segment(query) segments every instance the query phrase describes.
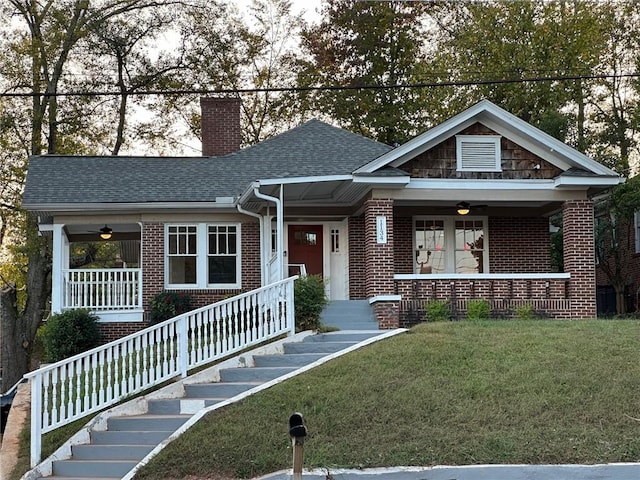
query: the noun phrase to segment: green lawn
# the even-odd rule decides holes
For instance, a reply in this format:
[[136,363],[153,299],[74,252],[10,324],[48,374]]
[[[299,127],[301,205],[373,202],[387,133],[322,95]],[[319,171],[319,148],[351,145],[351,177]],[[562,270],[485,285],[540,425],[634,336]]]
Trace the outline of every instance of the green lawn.
[[292,412],[303,412],[310,432],[305,444],[305,467],[361,467],[491,463],[588,463],[640,461],[640,321],[522,321],[456,322],[422,324],[409,332],[369,346],[206,417],[141,470],[136,478],[169,478],[231,476],[247,478],[291,467],[291,451],[287,421]]

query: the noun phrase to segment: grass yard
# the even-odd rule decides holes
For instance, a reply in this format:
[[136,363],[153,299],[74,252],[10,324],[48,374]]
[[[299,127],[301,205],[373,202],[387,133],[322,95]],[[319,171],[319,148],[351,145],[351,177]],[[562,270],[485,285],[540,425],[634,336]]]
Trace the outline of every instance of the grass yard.
[[291,451],[287,421],[292,412],[303,412],[310,433],[305,443],[305,467],[337,467],[424,466],[437,464],[546,463],[590,463],[640,461],[640,322],[631,320],[547,321],[522,321],[452,322],[423,324],[402,335],[369,346],[206,417],[141,470],[136,478],[212,478],[233,477],[247,478],[291,467]]

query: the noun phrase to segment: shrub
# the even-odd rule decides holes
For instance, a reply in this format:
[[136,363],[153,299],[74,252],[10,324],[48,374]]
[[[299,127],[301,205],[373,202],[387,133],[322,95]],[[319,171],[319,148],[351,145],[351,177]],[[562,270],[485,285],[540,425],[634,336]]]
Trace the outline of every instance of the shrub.
[[191,297],[185,293],[172,291],[162,291],[150,300],[149,307],[150,307],[149,318],[150,324],[156,324],[181,314],[193,310]]
[[427,321],[446,321],[450,319],[450,311],[449,302],[445,300],[429,300],[426,305],[425,310]]
[[75,309],[52,315],[42,330],[41,338],[44,351],[43,361],[48,362],[56,362],[91,349],[99,345],[102,339],[98,324],[98,317],[86,309]]
[[488,300],[484,299],[474,299],[469,301],[467,305],[467,315],[468,319],[473,320],[479,320],[488,319],[490,315],[490,305]]
[[311,276],[302,277],[295,281],[294,287],[295,307],[295,322],[297,331],[310,330],[318,330],[320,327],[320,315],[324,307],[328,301],[325,295],[325,290],[324,279],[319,275],[309,275]]
[[527,304],[523,305],[517,306],[514,309],[514,314],[517,319],[528,320],[533,319],[535,314],[534,309],[532,304]]

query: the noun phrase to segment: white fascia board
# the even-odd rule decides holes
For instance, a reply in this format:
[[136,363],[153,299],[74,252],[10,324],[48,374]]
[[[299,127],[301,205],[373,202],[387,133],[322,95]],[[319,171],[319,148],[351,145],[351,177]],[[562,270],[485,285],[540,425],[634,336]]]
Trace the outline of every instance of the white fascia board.
[[450,190],[549,190],[553,190],[556,186],[554,180],[486,180],[478,179],[474,180],[446,179],[411,179],[411,182],[405,188],[410,189]]
[[354,173],[370,173],[386,165],[390,165],[395,161],[409,155],[413,156],[419,154],[453,135],[459,131],[474,123],[473,118],[485,109],[489,105],[494,105],[489,102],[484,100],[477,104],[436,126],[392,150],[373,161],[356,170]]
[[615,186],[624,182],[626,180],[622,177],[598,177],[560,176],[555,179],[555,186],[559,188],[564,187],[574,187],[578,186],[593,187],[602,187]]
[[277,185],[298,184],[303,183],[339,181],[352,180],[353,176],[349,174],[347,175],[338,175],[316,176],[285,178],[261,179],[256,182],[257,186]]
[[411,180],[409,175],[405,176],[382,177],[354,176],[353,179],[353,183],[379,184],[387,184],[404,185],[409,184]]
[[[535,154],[560,166],[557,162],[562,160],[563,156],[571,166],[579,166],[598,175],[615,176],[616,172],[590,158],[572,147],[531,125],[514,115],[492,104],[485,112],[486,117],[482,116],[479,120],[487,126],[500,133],[504,133],[504,128],[500,123],[508,125],[510,129],[516,129],[522,136],[511,140],[529,149]],[[549,159],[550,154],[555,159]],[[532,139],[527,142],[526,137]],[[536,143],[541,146],[534,147]],[[495,119],[492,123],[491,116]]]
[[90,212],[121,211],[160,210],[185,209],[204,209],[208,210],[235,207],[235,203],[197,202],[143,202],[139,203],[78,203],[30,204],[23,204],[23,208],[30,211],[53,212]]
[[464,128],[473,123],[467,119],[459,125],[450,125],[450,122],[457,119],[457,116],[443,123],[414,138],[379,157],[375,160],[354,171],[355,174],[371,173],[385,166],[397,166],[403,163],[402,159],[406,157],[414,157],[440,143]]
[[405,157],[418,155],[476,122],[480,122],[544,159],[564,170],[573,166],[577,166],[599,175],[614,177],[617,173],[555,138],[536,128],[521,119],[486,100],[482,101],[439,125],[416,137],[357,170],[353,173],[370,173],[386,165],[399,166]]

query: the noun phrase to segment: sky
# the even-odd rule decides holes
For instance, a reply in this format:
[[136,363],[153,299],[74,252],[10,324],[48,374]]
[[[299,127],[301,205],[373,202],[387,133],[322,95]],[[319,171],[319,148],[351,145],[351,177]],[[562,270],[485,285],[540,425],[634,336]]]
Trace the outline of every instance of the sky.
[[[320,8],[322,1],[320,0],[292,0],[292,6],[294,12],[300,12],[304,10],[304,16],[305,20],[309,21],[316,20],[319,18],[318,12]],[[240,9],[242,11],[246,10],[249,5],[251,4],[252,0],[232,0]]]

